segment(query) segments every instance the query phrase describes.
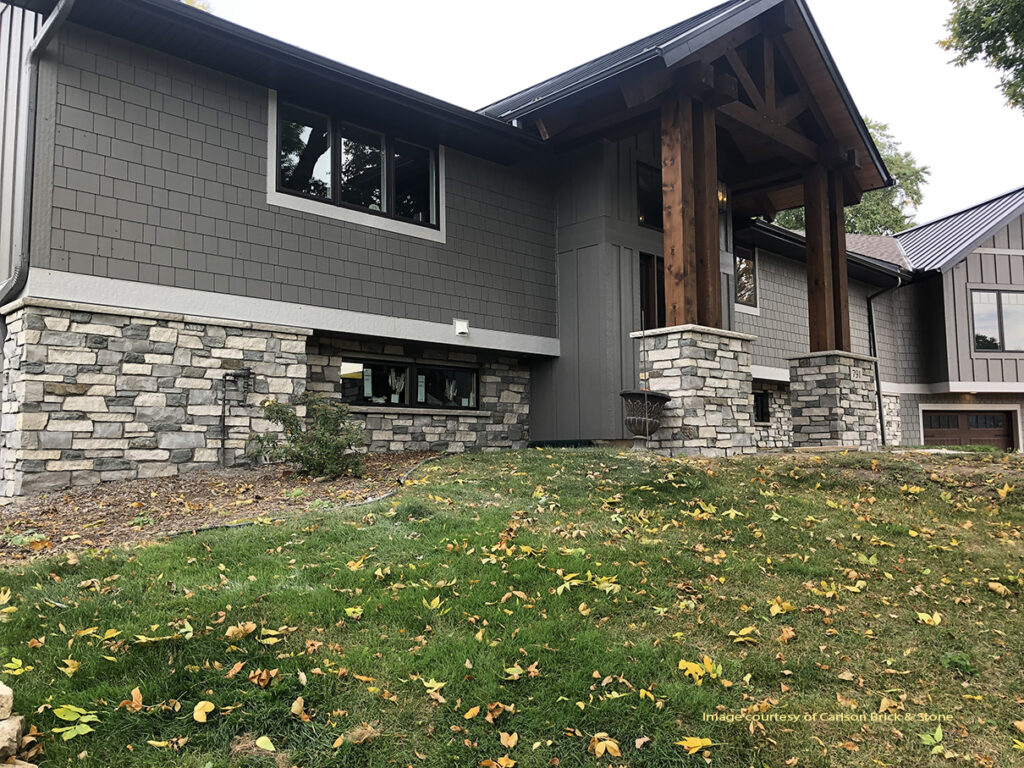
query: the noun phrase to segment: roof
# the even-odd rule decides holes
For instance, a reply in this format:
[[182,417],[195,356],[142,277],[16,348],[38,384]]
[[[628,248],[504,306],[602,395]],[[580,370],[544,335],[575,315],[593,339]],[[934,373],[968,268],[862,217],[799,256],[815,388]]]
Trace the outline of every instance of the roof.
[[846,240],[848,250],[871,258],[893,264],[907,270],[911,269],[910,263],[904,255],[899,243],[894,237],[846,233]]
[[576,93],[585,87],[632,68],[649,60],[662,57],[669,47],[685,43],[688,38],[730,18],[743,7],[754,4],[756,0],[729,0],[724,3],[624,46],[495,102],[481,109],[480,113],[504,120],[511,120],[527,113],[537,106],[549,104],[558,98]]
[[[748,226],[736,232],[737,241],[747,244],[768,249],[774,253],[799,261],[806,261],[806,240],[804,232],[793,230],[758,220],[752,220]],[[847,235],[847,259],[849,276],[855,279],[877,285],[891,285],[894,277],[911,278],[911,272],[906,265],[879,256],[866,253],[852,245],[851,239],[869,238],[873,240],[884,240],[892,238],[855,235]],[[883,247],[875,244],[874,249],[879,250]]]
[[[238,25],[175,0],[76,0],[68,21],[176,56],[269,88],[286,90],[298,97],[323,100],[329,98],[345,104],[350,111],[372,111],[382,119],[421,135],[409,137],[432,140],[490,159],[508,163],[543,148],[541,141],[499,120],[437,99]],[[0,0],[48,15],[56,5],[56,0]]]
[[1024,212],[1024,186],[966,209],[904,231],[894,235],[914,270],[946,270],[951,268],[987,238],[1003,227],[1010,221]]

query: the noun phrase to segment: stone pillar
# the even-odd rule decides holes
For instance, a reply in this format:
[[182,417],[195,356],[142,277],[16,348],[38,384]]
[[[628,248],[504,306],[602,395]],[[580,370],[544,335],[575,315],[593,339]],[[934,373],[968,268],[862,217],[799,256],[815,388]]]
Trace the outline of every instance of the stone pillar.
[[874,450],[879,443],[878,409],[873,366],[876,358],[844,351],[831,350],[813,353],[790,359],[790,390],[794,448],[853,447]]
[[884,423],[886,443],[889,446],[897,446],[902,445],[901,407],[899,394],[893,393],[883,393],[883,403]]
[[630,337],[642,340],[640,358],[646,380],[642,383],[651,390],[671,396],[663,411],[659,430],[646,441],[649,449],[669,456],[686,455],[723,456],[755,452],[753,418],[752,375],[751,335],[696,325],[684,325],[632,333]]

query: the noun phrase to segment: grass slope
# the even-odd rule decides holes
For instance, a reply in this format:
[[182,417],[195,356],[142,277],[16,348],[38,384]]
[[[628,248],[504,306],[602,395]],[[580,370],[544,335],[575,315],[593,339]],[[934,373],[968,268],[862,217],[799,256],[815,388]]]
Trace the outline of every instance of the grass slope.
[[[995,456],[897,458],[864,454],[758,458],[718,462],[672,461],[602,450],[531,451],[450,458],[426,466],[399,496],[375,507],[315,511],[286,524],[211,532],[141,549],[43,561],[23,572],[1,571],[0,660],[21,710],[42,733],[42,765],[221,767],[254,765],[341,766],[596,766],[770,766],[1010,764],[1024,719],[1024,647],[1019,598],[1024,580],[1022,491],[1011,488],[1024,473],[1020,459]],[[95,713],[90,731],[65,741],[52,729],[74,725],[55,715],[64,704]],[[258,669],[280,671],[266,689],[247,679]],[[204,724],[194,721],[193,708],[203,700],[216,705]],[[943,725],[937,754],[919,737]],[[252,621],[256,631],[229,640],[227,629]],[[142,710],[118,706],[138,686]],[[380,735],[366,741],[356,728],[366,722]],[[679,740],[710,739],[690,752]],[[269,736],[276,754],[252,745]],[[12,657],[33,668],[16,676]]]

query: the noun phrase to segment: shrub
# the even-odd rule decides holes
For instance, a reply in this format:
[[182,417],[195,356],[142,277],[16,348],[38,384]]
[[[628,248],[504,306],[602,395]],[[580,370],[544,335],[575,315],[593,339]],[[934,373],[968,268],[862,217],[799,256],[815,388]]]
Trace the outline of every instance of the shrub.
[[[270,461],[287,461],[297,465],[301,473],[313,476],[336,477],[343,474],[359,476],[362,468],[362,457],[352,449],[362,442],[363,431],[352,418],[345,404],[315,393],[304,393],[295,404],[282,403],[272,400],[265,401],[262,406],[265,419],[281,427],[281,432],[251,433],[248,453]],[[297,406],[305,406],[305,418],[298,415]]]

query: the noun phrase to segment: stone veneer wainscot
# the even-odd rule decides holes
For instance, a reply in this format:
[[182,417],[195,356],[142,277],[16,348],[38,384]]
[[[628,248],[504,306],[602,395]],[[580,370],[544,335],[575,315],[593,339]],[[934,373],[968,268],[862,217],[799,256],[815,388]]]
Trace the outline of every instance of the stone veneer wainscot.
[[646,441],[648,449],[669,455],[727,456],[754,452],[751,342],[755,336],[697,325],[683,325],[631,333],[631,338],[641,339],[640,359],[645,367],[646,386],[651,390],[669,395],[671,399],[663,409],[660,429]]
[[[307,376],[305,339],[310,330],[27,298],[0,309],[7,318],[2,390],[1,494],[9,496],[102,481],[172,475],[188,469],[217,467],[223,450],[226,465],[241,459],[249,433],[273,427],[261,417],[260,404],[269,396],[287,402],[303,392]],[[222,376],[245,367],[253,371],[252,391],[244,397],[229,387],[225,443],[220,432]]]
[[399,342],[379,342],[328,335],[316,335],[308,340],[308,358],[310,373],[309,389],[330,394],[337,392],[342,360],[379,359],[439,366],[450,365],[475,368],[478,373],[478,406],[473,410],[383,406],[351,406],[350,411],[364,423],[367,449],[371,451],[438,450],[455,453],[474,450],[522,449],[529,440],[530,371],[522,361],[507,357],[458,349],[434,348],[424,349],[419,345],[404,345]]

